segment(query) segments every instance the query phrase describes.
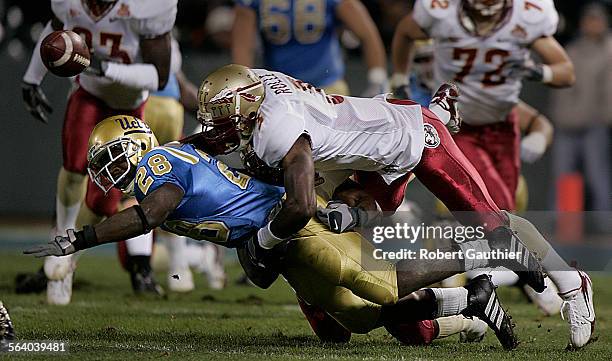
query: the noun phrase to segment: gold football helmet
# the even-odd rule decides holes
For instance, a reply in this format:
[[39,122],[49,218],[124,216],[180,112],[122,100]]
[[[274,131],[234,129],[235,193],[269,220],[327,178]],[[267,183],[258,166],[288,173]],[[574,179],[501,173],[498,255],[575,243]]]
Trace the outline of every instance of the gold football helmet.
[[259,77],[248,67],[234,64],[230,64],[222,67],[209,74],[200,85],[198,93],[199,108],[197,114],[198,121],[203,124],[202,135],[208,144],[206,149],[214,154],[226,154],[245,147],[251,139],[260,108],[265,96],[264,86]]
[[126,193],[133,193],[133,182],[138,164],[142,157],[154,147],[158,145],[157,139],[147,124],[136,117],[125,115],[118,115],[104,119],[95,126],[89,139],[88,160],[88,172],[93,182],[106,193],[112,188],[116,187]]

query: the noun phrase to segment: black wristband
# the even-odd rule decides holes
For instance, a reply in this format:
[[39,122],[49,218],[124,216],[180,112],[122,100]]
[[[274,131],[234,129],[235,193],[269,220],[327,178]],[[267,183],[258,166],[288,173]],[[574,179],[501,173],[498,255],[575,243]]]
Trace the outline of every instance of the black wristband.
[[76,240],[72,244],[76,251],[85,249],[93,247],[98,245],[97,238],[94,227],[89,225],[84,226],[82,231],[75,232]]
[[152,230],[151,229],[145,214],[140,205],[134,205],[132,208],[135,210],[139,217],[140,218],[143,229],[143,233],[147,233]]

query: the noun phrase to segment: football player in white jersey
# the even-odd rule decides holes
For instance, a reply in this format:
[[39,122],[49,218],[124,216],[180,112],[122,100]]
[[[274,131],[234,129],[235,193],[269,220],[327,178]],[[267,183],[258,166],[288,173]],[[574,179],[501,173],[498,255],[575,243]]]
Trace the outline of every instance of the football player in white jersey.
[[[434,75],[436,82],[453,81],[457,83],[462,95],[460,111],[464,122],[461,132],[454,136],[455,141],[481,174],[493,199],[500,208],[511,211],[515,210],[515,193],[520,172],[518,115],[512,109],[517,104],[523,79],[534,80],[555,87],[570,86],[574,81],[573,65],[565,52],[552,35],[556,32],[558,17],[552,0],[417,0],[411,13],[398,24],[392,46],[394,73],[392,81],[394,88],[405,94],[409,61],[414,41],[430,38],[434,39]],[[543,63],[535,63],[530,56],[531,49],[542,59]],[[539,139],[538,143],[545,143],[545,139]]]
[[[38,52],[42,39],[54,30],[69,29],[80,34],[93,54],[92,65],[75,79],[75,88],[68,101],[64,121],[62,138],[63,152],[63,164],[58,177],[56,208],[57,219],[56,226],[57,231],[89,223],[116,212],[122,193],[112,190],[106,194],[90,182],[86,183],[86,174],[88,137],[96,123],[113,114],[122,113],[143,119],[144,105],[149,92],[163,89],[168,81],[171,61],[171,40],[170,33],[175,21],[177,0],[136,1],[132,0],[52,0],[51,5],[54,16],[42,32],[22,82],[23,97],[30,114],[45,123],[51,108],[40,86],[47,72]],[[65,304],[70,302],[73,262],[70,258],[47,258],[45,262],[45,272],[50,281],[48,285],[48,302],[56,304]],[[128,242],[140,255],[131,259],[132,278],[140,289],[160,290],[150,275],[149,259],[151,238],[150,234],[142,239]]]
[[[517,103],[523,79],[538,81],[553,87],[571,86],[575,80],[573,66],[564,50],[552,36],[556,32],[558,17],[552,0],[417,0],[411,13],[398,24],[393,42],[392,58],[395,72],[391,83],[401,91],[404,84],[413,41],[430,38],[434,39],[434,76],[438,82],[455,81],[462,94],[460,113],[466,125],[453,138],[481,175],[493,199],[499,208],[511,211],[515,210],[515,193],[519,178],[520,160],[518,116],[512,109]],[[544,265],[566,303],[564,309],[570,324],[570,344],[577,348],[584,346],[591,338],[595,318],[590,297],[592,293],[589,277],[566,266],[554,267],[544,261]],[[530,50],[534,51],[543,62],[538,63],[531,59]],[[542,144],[536,144],[534,148],[542,148]]]
[[[593,316],[592,290],[588,276],[569,267],[529,221],[502,211],[495,205],[478,173],[454,142],[447,127],[458,131],[457,89],[445,83],[436,93],[429,110],[409,101],[398,101],[381,96],[371,99],[327,95],[319,89],[281,73],[251,69],[236,65],[227,65],[209,74],[200,87],[198,117],[204,126],[202,136],[219,152],[228,152],[252,145],[255,154],[268,166],[282,168],[286,197],[282,208],[272,221],[259,230],[257,240],[249,243],[250,256],[255,260],[302,228],[316,212],[315,189],[315,170],[333,174],[343,173],[345,179],[355,171],[366,171],[371,179],[363,183],[375,184],[373,195],[381,208],[393,210],[401,203],[405,186],[412,173],[442,201],[461,223],[483,226],[487,240],[465,242],[451,247],[482,250],[519,249],[524,257],[521,261],[453,260],[409,260],[418,264],[423,273],[413,276],[421,281],[435,282],[458,272],[441,270],[503,265],[513,270],[539,293],[545,288],[539,263],[531,252],[535,251],[553,279],[574,272],[582,282],[566,300],[573,335],[590,339]],[[367,224],[367,215],[362,217],[358,209],[345,209],[345,217],[330,225],[333,230],[341,231],[357,224]],[[572,336],[573,345],[579,347],[577,340]]]

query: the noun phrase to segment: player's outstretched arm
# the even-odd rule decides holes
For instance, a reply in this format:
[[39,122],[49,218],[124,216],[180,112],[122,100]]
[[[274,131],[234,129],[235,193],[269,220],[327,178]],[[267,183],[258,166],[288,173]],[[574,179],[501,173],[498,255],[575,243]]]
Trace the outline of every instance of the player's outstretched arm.
[[354,0],[344,0],[336,7],[336,15],[348,29],[354,33],[360,40],[362,44],[362,53],[365,58],[368,69],[368,81],[370,85],[368,89],[366,96],[373,96],[388,91],[387,76],[386,66],[387,62],[384,46],[378,30],[375,24],[364,5],[360,1]]
[[543,62],[547,65],[550,70],[550,79],[543,79],[543,82],[554,87],[567,87],[572,86],[575,82],[575,76],[574,67],[569,57],[561,45],[551,36],[547,36],[538,39],[532,43],[532,49],[541,57]]
[[184,195],[182,189],[172,184],[168,183],[163,185],[148,195],[141,201],[139,206],[130,207],[108,218],[95,226],[85,226],[82,231],[67,230],[68,237],[59,236],[47,244],[32,247],[24,251],[25,254],[31,254],[37,257],[68,255],[80,250],[90,248],[101,244],[119,241],[146,233],[162,224],[171,212],[177,207]]
[[256,38],[255,35],[257,32],[257,16],[254,10],[241,5],[235,5],[235,18],[231,34],[232,42],[231,50],[232,58],[232,62],[236,64],[252,67],[254,63]]
[[[283,203],[282,209],[270,224],[269,230],[274,237],[282,239],[288,238],[293,234],[303,228],[315,214],[316,210],[316,200],[314,188],[314,184],[315,174],[310,142],[306,136],[301,136],[294,144],[282,161],[282,165],[284,172],[284,183],[286,194],[286,199]],[[264,241],[260,239],[260,244]]]
[[[410,72],[410,59],[412,59],[412,54],[415,40],[424,40],[430,38],[419,26],[414,19],[412,13],[404,17],[398,24],[395,30],[392,42],[392,53],[391,53],[393,68],[393,74],[391,80],[391,86],[394,93],[401,88],[405,88],[408,84],[408,75]],[[409,94],[397,94],[406,96]]]

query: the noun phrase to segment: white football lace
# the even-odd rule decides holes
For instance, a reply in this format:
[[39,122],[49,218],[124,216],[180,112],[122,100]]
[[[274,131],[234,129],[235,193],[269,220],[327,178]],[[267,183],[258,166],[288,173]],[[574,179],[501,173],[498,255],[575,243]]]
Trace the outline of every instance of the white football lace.
[[577,305],[572,306],[572,302],[577,302],[576,295],[572,300],[564,301],[561,308],[561,319],[566,320],[564,313],[567,313],[569,317],[570,325],[575,326],[578,324],[585,324],[587,323],[584,317],[579,317],[577,310]]

